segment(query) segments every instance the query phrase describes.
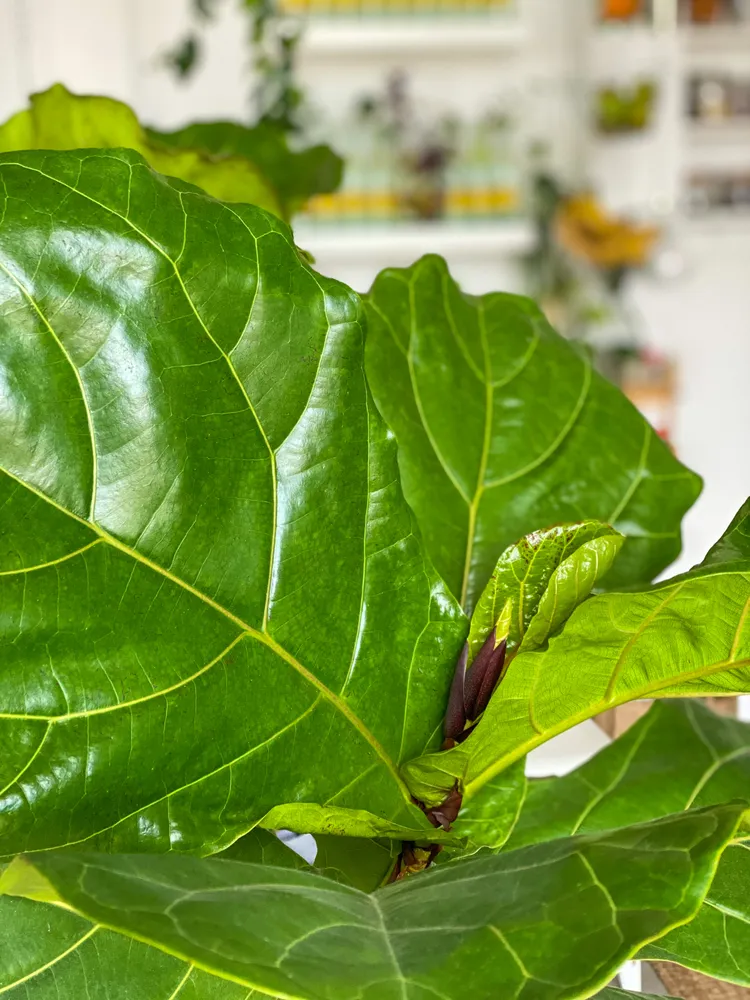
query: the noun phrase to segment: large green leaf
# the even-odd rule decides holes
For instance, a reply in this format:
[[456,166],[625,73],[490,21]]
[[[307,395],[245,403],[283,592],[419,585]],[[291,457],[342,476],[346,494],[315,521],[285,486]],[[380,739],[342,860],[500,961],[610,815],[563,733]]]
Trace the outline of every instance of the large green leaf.
[[362,364],[362,317],[359,299],[345,287],[315,274],[299,257],[286,226],[257,208],[225,205],[153,173],[137,153],[10,153],[0,157],[0,488],[4,530],[0,558],[0,854],[75,844],[118,850],[220,851],[258,823],[310,832],[393,837],[433,831],[399,776],[398,765],[438,738],[452,670],[467,631],[466,621],[426,558],[398,483],[395,447],[368,394]]
[[458,780],[467,798],[478,793],[485,783],[534,748],[577,723],[624,702],[642,698],[741,694],[750,688],[750,502],[743,507],[725,535],[702,564],[689,573],[646,590],[599,595],[588,600],[575,611],[558,637],[552,638],[546,651],[522,652],[515,658],[478,727],[463,744],[444,753],[430,754],[407,765],[405,773],[412,788],[450,789]]
[[478,298],[461,293],[440,258],[428,256],[407,270],[389,269],[378,277],[368,297],[367,371],[377,405],[396,435],[405,494],[416,513],[434,563],[467,610],[472,609],[502,551],[524,535],[553,524],[595,518],[611,524],[629,538],[607,581],[610,587],[650,580],[680,552],[680,519],[698,495],[699,482],[675,457],[620,392],[594,372],[586,356],[554,332],[533,302],[512,295],[494,294]]
[[233,122],[198,122],[174,132],[161,132],[151,129],[147,130],[152,141],[172,149],[181,148],[204,151],[217,157],[238,156],[243,157],[256,164],[268,178],[272,178],[285,218],[291,218],[313,194],[334,192],[340,185],[343,173],[343,160],[327,146],[320,145],[299,150],[290,149],[286,136],[282,130],[270,123],[261,123],[252,128]]
[[59,83],[46,91],[31,96],[29,109],[20,112],[0,126],[0,152],[20,150],[68,150],[86,148],[129,148],[140,152],[156,170],[199,186],[213,196],[226,201],[255,204],[281,217],[284,210],[272,173],[268,173],[250,157],[243,155],[212,157],[202,149],[183,147],[168,147],[152,138],[141,125],[133,111],[123,103],[107,97],[74,95]]
[[557,837],[606,830],[655,819],[687,809],[743,799],[750,801],[750,725],[717,715],[696,700],[657,702],[635,726],[570,775],[529,782],[525,805],[507,846],[511,850]]
[[[26,977],[21,996],[44,998],[45,971],[35,994],[35,968],[76,947],[55,965],[56,1000],[79,996],[66,984],[70,969],[80,982],[82,966],[91,979],[123,973],[121,934],[158,949],[145,960],[175,985],[195,968],[274,995],[303,1000],[410,1000],[517,997],[551,1000],[589,996],[608,983],[618,968],[644,942],[694,915],[707,889],[719,854],[734,833],[741,810],[734,806],[685,814],[612,834],[561,840],[506,854],[482,856],[444,866],[367,895],[311,874],[286,869],[175,856],[115,856],[48,853],[14,863],[3,876],[0,891],[39,901],[21,900],[33,916],[37,907],[45,921],[64,921],[66,934],[55,932],[56,952],[16,920],[6,921],[0,929],[5,982]],[[59,900],[75,912],[58,912],[48,901]],[[14,944],[23,933],[18,951],[26,960],[21,966]],[[139,1000],[136,966],[132,1000]],[[170,997],[153,990],[148,1000]],[[46,945],[46,955],[34,957]]]
[[[591,833],[654,819],[681,810],[733,800],[750,801],[750,725],[716,715],[698,702],[672,702],[656,703],[642,720],[622,737],[569,776],[530,783],[524,808],[507,846],[508,850],[578,833]],[[646,948],[643,957],[672,961],[719,978],[750,986],[750,850],[742,844],[726,850],[707,898],[696,919]]]
[[669,933],[643,950],[643,958],[674,962],[719,979],[730,981],[750,988],[750,845],[738,844],[728,848],[722,857],[719,868],[705,901],[698,914],[691,922]]
[[248,1000],[264,996],[236,983],[212,975],[179,958],[155,949],[148,944],[117,934],[60,907],[41,904],[25,899],[2,896],[0,901],[0,994],[6,1000],[129,1000],[217,1000]]

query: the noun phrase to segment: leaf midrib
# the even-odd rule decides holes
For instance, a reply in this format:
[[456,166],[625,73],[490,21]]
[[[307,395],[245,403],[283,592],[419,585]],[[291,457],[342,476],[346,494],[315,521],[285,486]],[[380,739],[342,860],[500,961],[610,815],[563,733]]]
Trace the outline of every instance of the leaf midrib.
[[[580,417],[591,389],[593,374],[590,362],[582,358],[584,374],[581,391],[575,405],[554,441],[539,455],[535,456],[527,465],[497,480],[485,482],[493,431],[495,390],[508,384],[520,375],[530,362],[541,339],[538,330],[534,329],[534,338],[519,366],[506,379],[495,382],[492,378],[492,366],[487,335],[485,298],[481,297],[477,300],[478,322],[485,370],[482,376],[459,336],[446,291],[446,275],[442,279],[441,286],[446,320],[467,365],[485,386],[485,415],[482,446],[476,486],[473,495],[469,496],[448,464],[428,423],[416,379],[412,350],[415,334],[416,316],[415,285],[421,267],[429,266],[426,259],[415,264],[412,275],[407,279],[393,273],[407,287],[410,307],[410,325],[408,350],[404,352],[395,335],[392,325],[370,296],[369,302],[384,322],[398,348],[405,354],[416,407],[426,434],[435,455],[449,480],[467,506],[468,512],[467,534],[459,604],[466,610],[479,507],[484,493],[524,477],[546,461],[561,447]],[[641,469],[634,483],[630,483],[623,499],[625,507],[640,481]]]

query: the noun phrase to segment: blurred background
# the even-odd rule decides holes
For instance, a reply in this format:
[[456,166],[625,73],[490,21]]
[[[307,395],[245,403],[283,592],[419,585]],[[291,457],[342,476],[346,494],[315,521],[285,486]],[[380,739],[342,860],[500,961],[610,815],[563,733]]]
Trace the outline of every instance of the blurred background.
[[[310,190],[288,195],[297,242],[315,258],[317,268],[365,291],[382,266],[409,264],[425,252],[442,253],[467,292],[522,291],[535,295],[558,330],[588,342],[601,370],[621,386],[687,463],[706,478],[705,493],[687,520],[681,570],[700,560],[750,491],[750,0],[246,0],[4,0],[0,6],[0,122],[29,106],[29,96],[61,83],[76,94],[103,94],[127,103],[160,141],[185,145],[184,126],[200,121],[270,126],[293,150],[328,144],[344,159],[343,179],[327,151],[312,152],[319,178]],[[213,157],[235,152],[224,126],[210,133]]]

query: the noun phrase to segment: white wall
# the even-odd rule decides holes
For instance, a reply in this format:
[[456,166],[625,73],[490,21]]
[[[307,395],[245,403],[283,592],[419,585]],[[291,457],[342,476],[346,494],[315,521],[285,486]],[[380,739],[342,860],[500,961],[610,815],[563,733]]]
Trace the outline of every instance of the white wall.
[[705,478],[705,491],[685,522],[685,550],[676,568],[682,571],[700,560],[750,494],[750,246],[750,225],[738,225],[733,233],[723,227],[695,225],[684,226],[676,242],[684,257],[685,273],[674,281],[656,283],[641,277],[634,288],[633,300],[641,312],[653,344],[678,359],[681,381],[675,445],[681,458]]

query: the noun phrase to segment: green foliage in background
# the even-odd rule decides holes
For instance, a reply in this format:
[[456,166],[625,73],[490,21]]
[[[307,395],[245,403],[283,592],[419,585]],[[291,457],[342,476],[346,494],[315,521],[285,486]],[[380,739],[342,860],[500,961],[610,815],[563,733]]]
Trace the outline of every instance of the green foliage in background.
[[30,96],[30,109],[19,112],[0,127],[0,153],[21,150],[62,150],[100,148],[128,148],[138,151],[155,170],[197,186],[220,200],[255,204],[282,218],[289,218],[314,194],[335,190],[341,180],[342,162],[327,146],[319,146],[293,153],[289,149],[284,135],[270,124],[254,129],[231,123],[202,123],[173,134],[163,134],[144,128],[128,105],[107,97],[74,95],[59,83],[47,91]]
[[272,178],[275,191],[281,206],[283,218],[289,219],[315,194],[334,192],[340,185],[343,175],[343,160],[326,145],[318,145],[297,151],[291,149],[285,132],[272,123],[261,123],[251,128],[232,122],[200,122],[174,132],[159,132],[150,128],[147,132],[152,141],[173,150],[182,149],[199,150],[207,155],[220,158],[239,157],[256,164],[265,177]]
[[[639,727],[566,779],[528,783],[524,753],[590,715],[633,698],[750,692],[750,507],[744,508],[699,568],[653,587],[643,583],[678,552],[680,518],[697,493],[697,481],[660,443],[641,416],[523,298],[464,296],[436,257],[382,276],[366,299],[310,269],[285,223],[259,207],[218,202],[189,184],[156,174],[138,152],[110,149],[10,152],[0,156],[0,738],[0,989],[13,999],[246,1000],[256,994],[298,1000],[410,1000],[623,998],[607,986],[624,960],[651,954],[746,984],[747,728],[691,704],[661,703]],[[274,838],[279,828],[318,835],[318,856],[310,866]]]

